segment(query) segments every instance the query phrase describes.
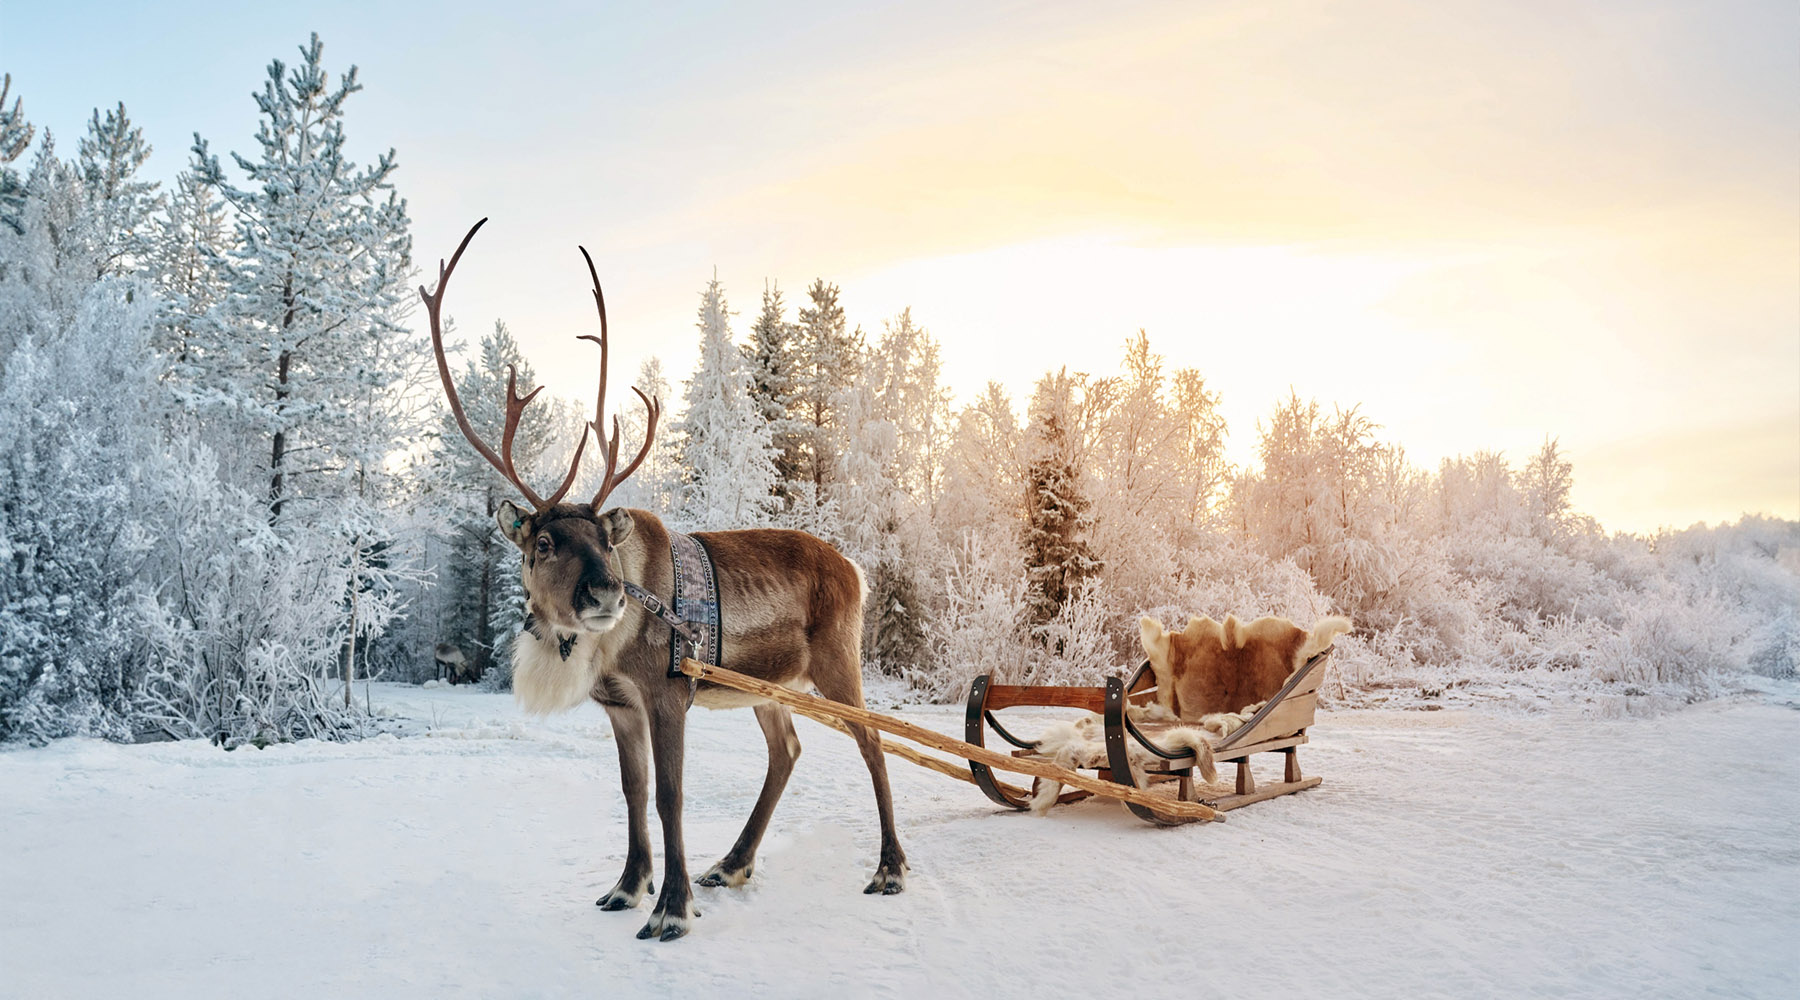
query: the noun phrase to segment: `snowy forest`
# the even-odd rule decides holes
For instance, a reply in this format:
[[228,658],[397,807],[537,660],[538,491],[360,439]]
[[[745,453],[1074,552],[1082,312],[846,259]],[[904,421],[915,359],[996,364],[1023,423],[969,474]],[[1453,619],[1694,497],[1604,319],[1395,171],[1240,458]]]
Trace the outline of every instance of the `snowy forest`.
[[[1049,365],[1028,398],[945,382],[929,316],[858,317],[830,276],[733,276],[697,281],[698,368],[683,375],[649,361],[632,381],[669,405],[651,457],[612,502],[647,509],[681,530],[790,526],[828,539],[867,571],[864,675],[887,698],[951,701],[985,671],[1012,683],[1080,683],[1136,664],[1140,614],[1178,625],[1190,614],[1353,618],[1321,693],[1338,705],[1588,701],[1603,713],[1640,711],[1721,694],[1746,674],[1791,676],[1800,660],[1800,524],[1762,516],[1646,536],[1610,533],[1570,503],[1576,471],[1553,437],[1523,457],[1478,450],[1422,469],[1381,432],[1381,405],[1274,399],[1254,427],[1227,427],[1205,371],[1171,367],[1129,315],[1118,316],[1116,371],[1078,372]],[[343,145],[356,111],[357,72],[330,70],[316,35],[296,59],[271,62],[241,136],[196,136],[178,180],[167,186],[145,179],[152,152],[123,104],[96,111],[73,146],[31,123],[28,82],[8,78],[0,106],[0,740],[206,738],[226,746],[379,732],[363,681],[437,678],[436,646],[456,646],[485,685],[504,690],[522,606],[516,551],[495,530],[493,512],[513,489],[466,445],[444,405],[416,292],[439,248],[413,247],[401,156],[351,163]],[[455,332],[457,384],[481,433],[497,439],[507,370],[535,386],[530,360],[500,323]],[[555,481],[583,432],[584,407],[557,399],[527,418],[516,451],[531,481]],[[1256,441],[1256,462],[1227,461],[1228,434]]]

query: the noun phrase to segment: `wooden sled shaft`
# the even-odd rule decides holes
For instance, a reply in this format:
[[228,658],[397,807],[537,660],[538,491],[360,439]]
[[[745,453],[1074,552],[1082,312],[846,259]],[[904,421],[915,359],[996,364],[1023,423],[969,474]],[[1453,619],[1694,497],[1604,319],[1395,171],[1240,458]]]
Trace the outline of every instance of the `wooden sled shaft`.
[[931,748],[998,769],[1047,779],[1100,796],[1148,807],[1161,814],[1188,819],[1224,820],[1218,811],[1198,803],[1176,801],[1143,790],[1092,777],[1030,758],[1015,758],[885,715],[806,694],[720,667],[712,667],[687,658],[681,665],[683,673],[691,677],[722,685],[773,701],[816,721],[822,716],[887,732]]

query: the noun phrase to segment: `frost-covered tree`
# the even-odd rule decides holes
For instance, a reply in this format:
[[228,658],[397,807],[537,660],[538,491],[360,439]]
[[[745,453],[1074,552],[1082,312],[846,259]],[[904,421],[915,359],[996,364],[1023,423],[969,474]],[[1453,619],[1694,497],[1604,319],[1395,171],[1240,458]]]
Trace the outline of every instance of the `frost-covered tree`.
[[210,360],[199,353],[207,344],[220,344],[224,338],[217,325],[222,320],[216,311],[226,291],[227,256],[230,248],[230,220],[223,201],[191,170],[179,174],[151,254],[151,271],[167,304],[158,346],[185,387],[194,369],[206,369]]
[[[437,489],[449,533],[450,553],[442,585],[448,590],[439,637],[461,647],[478,673],[485,674],[498,662],[505,663],[505,645],[517,628],[521,598],[516,550],[497,533],[494,516],[501,501],[516,499],[516,488],[467,444],[448,409],[440,409],[436,459]],[[505,324],[498,321],[458,377],[458,391],[471,424],[484,440],[499,441],[504,422],[504,400],[510,372],[526,386],[535,384],[535,375]],[[554,450],[551,436],[565,429],[562,423],[529,410],[518,431],[512,451],[517,466],[531,475],[541,468],[546,454]]]
[[943,603],[939,581],[946,561],[930,518],[941,482],[941,464],[947,436],[947,394],[939,384],[938,346],[906,310],[887,324],[879,345],[862,361],[863,378],[837,398],[838,425],[834,440],[834,466],[827,486],[843,524],[838,533],[870,573],[871,598],[866,617],[865,651],[872,664],[887,674],[912,676],[923,670],[930,658],[925,632]]
[[795,432],[801,461],[800,477],[811,480],[816,494],[822,495],[830,474],[832,429],[838,420],[833,406],[840,393],[858,380],[862,350],[861,330],[849,331],[839,296],[839,287],[817,278],[808,289],[808,303],[799,310],[794,344],[793,405],[790,413],[796,422]]
[[1247,493],[1238,499],[1245,507],[1249,538],[1266,553],[1290,557],[1311,575],[1321,589],[1352,614],[1364,614],[1383,606],[1398,582],[1403,561],[1393,515],[1375,486],[1386,449],[1374,438],[1375,424],[1354,408],[1325,415],[1316,401],[1303,402],[1291,395],[1260,428],[1261,471],[1246,483]]
[[684,410],[678,425],[681,461],[688,477],[681,521],[703,531],[766,524],[778,502],[774,492],[776,474],[770,426],[761,413],[752,392],[752,375],[743,354],[734,343],[729,327],[729,312],[721,283],[714,277],[703,290],[696,325],[700,332],[700,358],[697,371],[684,388]]
[[0,224],[11,228],[15,234],[21,232],[19,212],[23,205],[24,187],[22,179],[10,165],[24,154],[34,136],[34,128],[23,116],[21,99],[14,97],[10,109],[5,105],[11,93],[11,78],[8,72],[0,82]]
[[803,429],[792,416],[796,403],[797,333],[795,325],[786,318],[783,296],[777,283],[765,283],[760,311],[752,326],[750,343],[744,349],[750,367],[753,395],[759,412],[770,428],[772,443],[776,450],[777,491],[785,504],[791,502],[803,467],[802,437]]
[[36,740],[77,733],[123,738],[128,735],[133,701],[144,678],[143,633],[152,625],[146,564],[159,533],[151,518],[170,472],[156,434],[157,373],[147,346],[155,305],[131,283],[92,286],[68,326],[41,339],[28,333],[8,352],[0,382],[0,740],[24,737]]
[[1111,384],[1117,391],[1108,394],[1105,412],[1098,417],[1094,470],[1106,483],[1110,517],[1161,522],[1180,493],[1178,450],[1183,431],[1166,399],[1162,357],[1152,352],[1147,335],[1142,330],[1126,343],[1122,374]]
[[255,100],[263,119],[256,136],[259,156],[232,155],[249,186],[234,185],[202,137],[194,144],[195,172],[232,207],[236,221],[225,342],[211,350],[210,383],[222,413],[240,413],[249,430],[266,443],[269,511],[275,521],[295,498],[342,496],[342,484],[323,486],[319,477],[341,478],[356,459],[344,452],[359,431],[354,401],[372,381],[387,382],[394,373],[365,368],[373,359],[398,356],[376,342],[407,335],[397,320],[411,299],[408,289],[411,243],[405,205],[392,190],[393,150],[383,153],[371,167],[357,167],[345,153],[344,104],[360,87],[355,66],[331,86],[316,33],[293,68],[275,59]]
[[1550,540],[1561,538],[1584,527],[1581,520],[1572,510],[1571,495],[1574,482],[1572,464],[1563,457],[1557,439],[1547,437],[1543,445],[1527,462],[1519,477],[1519,484],[1532,533],[1541,539]]
[[946,453],[943,496],[935,517],[943,537],[954,542],[967,530],[986,535],[995,531],[1011,536],[1022,518],[1024,507],[1024,463],[1021,456],[1023,435],[1009,398],[1000,384],[990,381],[981,396],[958,412]]
[[942,468],[950,430],[949,392],[941,383],[941,348],[925,329],[915,324],[909,307],[884,324],[884,335],[866,363],[865,379],[877,387],[878,413],[894,426],[896,439],[892,480],[928,510],[935,506],[941,486]]
[[[644,508],[661,517],[673,519],[680,515],[679,505],[682,499],[684,474],[680,460],[680,437],[671,431],[669,422],[664,421],[637,471],[611,494],[608,502],[614,506]],[[643,360],[633,386],[651,398],[666,401],[672,398],[671,388],[660,358],[652,356]],[[641,442],[648,430],[647,415],[641,407],[631,407],[621,414],[622,442]],[[586,472],[577,484],[597,490],[602,469],[590,465],[590,472],[595,477],[590,484]]]
[[1092,551],[1086,537],[1091,526],[1090,501],[1083,493],[1078,459],[1085,451],[1077,435],[1089,406],[1078,389],[1086,379],[1071,379],[1064,371],[1041,379],[1034,394],[1033,413],[1027,445],[1030,457],[1025,476],[1025,520],[1022,535],[1027,577],[1026,612],[1034,629],[1052,622],[1104,567]]
[[42,345],[68,332],[97,275],[96,235],[98,224],[77,167],[58,158],[53,137],[46,133],[24,183],[17,228],[0,228],[0,363],[24,337],[32,337]]
[[1177,445],[1180,511],[1193,531],[1218,526],[1219,506],[1232,478],[1231,466],[1225,455],[1227,424],[1219,409],[1220,397],[1207,389],[1205,381],[1198,370],[1188,368],[1177,370],[1174,378],[1175,416],[1180,428]]
[[78,164],[87,194],[94,204],[97,223],[99,276],[132,274],[147,264],[154,240],[153,220],[162,203],[157,182],[138,180],[138,172],[151,155],[151,146],[143,140],[142,129],[132,124],[122,102],[103,114],[95,108],[86,133],[78,144]]

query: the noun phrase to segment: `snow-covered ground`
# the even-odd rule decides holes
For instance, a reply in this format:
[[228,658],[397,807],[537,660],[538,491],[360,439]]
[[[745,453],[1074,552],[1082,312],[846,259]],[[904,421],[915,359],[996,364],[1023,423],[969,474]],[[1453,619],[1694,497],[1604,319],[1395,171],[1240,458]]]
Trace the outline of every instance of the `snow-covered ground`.
[[[1800,713],[1791,694],[1713,703],[1648,719],[1595,720],[1568,713],[1341,711],[1324,715],[1301,762],[1326,780],[1317,790],[1244,808],[1222,824],[1153,829],[1106,802],[1081,802],[1042,818],[996,810],[972,787],[893,760],[896,805],[912,873],[905,894],[863,896],[878,840],[867,775],[849,739],[797,719],[805,749],[748,887],[696,890],[703,919],[678,943],[635,940],[647,912],[606,913],[592,903],[616,878],[626,845],[613,746],[604,714],[592,705],[547,723],[522,719],[506,696],[376,685],[374,699],[410,720],[407,734],[342,745],[312,742],[225,753],[203,743],[120,746],[85,740],[0,752],[0,994],[8,997],[877,996],[913,997],[1100,996],[1800,996]],[[699,873],[732,843],[759,788],[765,751],[750,712],[693,713],[685,806],[691,871]],[[905,717],[952,733],[961,726],[956,709],[919,707]]]

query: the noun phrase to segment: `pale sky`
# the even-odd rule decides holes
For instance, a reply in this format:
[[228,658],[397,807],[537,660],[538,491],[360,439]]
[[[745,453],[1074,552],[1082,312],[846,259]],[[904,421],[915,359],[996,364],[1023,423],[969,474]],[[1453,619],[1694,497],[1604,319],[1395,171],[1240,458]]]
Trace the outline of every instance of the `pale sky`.
[[319,30],[334,74],[356,63],[366,89],[347,105],[353,155],[396,147],[421,268],[432,268],[477,217],[493,217],[465,259],[447,306],[467,334],[505,317],[553,391],[580,399],[593,385],[592,308],[577,242],[594,252],[613,316],[614,370],[627,378],[650,353],[681,375],[694,363],[697,293],[716,268],[745,330],[768,277],[797,305],[814,276],[839,282],[849,318],[873,335],[904,306],[943,343],[947,380],[964,399],[999,379],[1021,407],[1047,368],[1114,372],[1125,339],[1141,327],[1172,366],[1198,366],[1224,398],[1234,458],[1253,458],[1257,421],[1291,390],[1327,403],[1358,404],[1420,465],[1487,448],[1519,461],[1553,435],[1576,464],[1576,504],[1612,529],[1641,531],[1755,511],[1800,518],[1800,4],[1772,3],[1371,2],[722,4],[313,4],[0,2],[0,59],[28,113],[69,155],[91,109],[123,99],[156,148],[151,175],[172,179],[198,130],[218,152],[250,150],[263,68]]

